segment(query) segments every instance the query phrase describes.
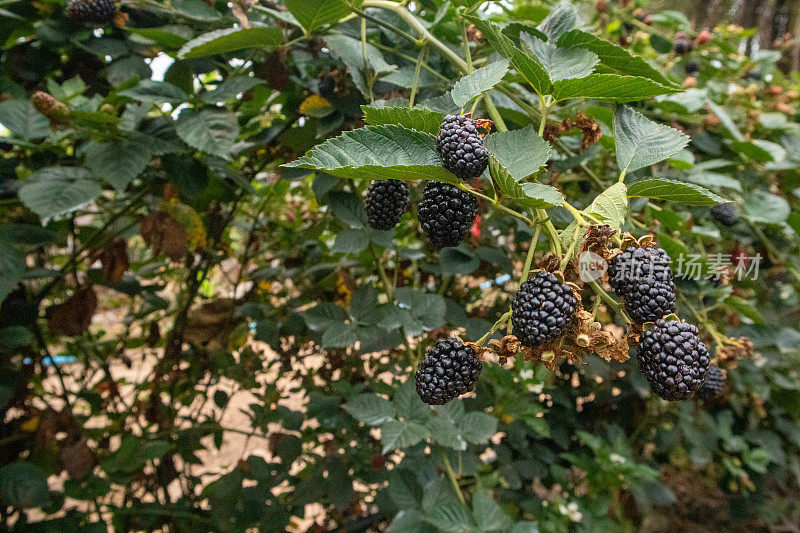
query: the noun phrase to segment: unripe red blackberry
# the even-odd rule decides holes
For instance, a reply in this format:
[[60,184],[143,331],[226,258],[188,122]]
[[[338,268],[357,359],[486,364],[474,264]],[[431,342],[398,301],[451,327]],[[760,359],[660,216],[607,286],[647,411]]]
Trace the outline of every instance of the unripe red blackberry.
[[710,211],[713,217],[724,226],[729,227],[734,226],[738,221],[739,215],[735,204],[731,203],[724,203],[713,206]]
[[558,338],[566,331],[576,311],[577,301],[571,288],[557,279],[552,273],[540,271],[531,279],[523,283],[516,295],[512,304],[512,318],[513,332],[523,345],[529,347],[534,347]]
[[472,226],[477,215],[478,202],[474,196],[448,183],[431,181],[426,183],[423,198],[419,205],[418,216],[422,229],[437,248],[451,247],[458,246],[467,234]]
[[697,396],[703,399],[713,399],[721,394],[725,387],[726,379],[724,374],[720,368],[714,365],[710,365],[706,378],[703,384],[697,392]]
[[488,165],[489,157],[482,138],[478,133],[475,121],[462,115],[447,115],[442,122],[436,141],[437,150],[443,161],[443,166],[462,180],[466,180],[478,177],[482,174]]
[[681,321],[666,321],[660,318],[651,329],[645,331],[641,336],[637,355],[641,370],[655,393],[667,400],[684,400],[693,396],[704,383],[709,367],[709,355],[705,346],[699,339],[697,326]]
[[388,179],[373,182],[369,187],[366,194],[365,207],[369,224],[375,230],[388,230],[394,228],[399,222],[403,214],[409,207],[411,202],[409,190],[406,184],[398,180]]
[[114,20],[116,13],[116,8],[114,4],[111,0],[69,0],[66,6],[66,12],[69,18],[78,23],[95,25],[99,26],[111,24]]
[[629,248],[612,259],[608,268],[609,282],[613,289],[624,299],[626,310],[633,321],[640,324],[657,320],[676,311],[676,291],[670,264],[671,260],[662,248]]
[[439,340],[427,350],[424,359],[420,364],[415,376],[416,386],[419,397],[426,403],[430,405],[442,405],[463,394],[473,389],[482,369],[482,365],[473,348],[465,345],[458,339],[449,338]]

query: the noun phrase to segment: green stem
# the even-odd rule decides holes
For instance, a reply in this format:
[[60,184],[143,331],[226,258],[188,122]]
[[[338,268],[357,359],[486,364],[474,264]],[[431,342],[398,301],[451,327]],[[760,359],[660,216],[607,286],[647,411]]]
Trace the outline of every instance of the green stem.
[[477,341],[475,344],[482,345],[499,329],[511,318],[512,312],[508,311],[499,318],[486,334]]
[[458,498],[462,504],[466,505],[466,501],[463,494],[459,484],[458,479],[451,465],[446,451],[440,447],[440,450],[445,468],[445,469]]
[[387,0],[364,0],[361,5],[362,8],[373,7],[380,8],[392,11],[398,15],[416,31],[422,36],[422,40],[429,43],[436,48],[463,72],[467,74],[468,64],[438,39],[430,33],[426,27],[403,5]]
[[534,223],[531,219],[520,213],[501,204],[498,198],[491,198],[472,188],[462,182],[456,185],[458,188],[475,196],[490,202],[493,207],[497,209],[505,212],[525,222],[529,227],[533,227]]
[[549,95],[541,98],[542,110],[541,114],[541,118],[539,128],[539,137],[543,136],[544,130],[546,125],[547,119],[550,109],[552,105],[552,97]]
[[556,229],[550,220],[545,210],[543,209],[537,209],[537,217],[542,220],[551,243],[551,249],[557,256],[561,257],[562,251],[560,240]]
[[522,274],[520,280],[520,285],[525,282],[528,278],[538,242],[539,237],[541,232],[542,224],[537,224],[534,235],[530,243],[523,268]]
[[509,130],[505,123],[499,112],[493,102],[492,97],[488,94],[485,94],[484,103],[490,116],[494,122],[496,129],[500,132],[505,132]]
[[616,314],[623,316],[627,323],[632,322],[625,312],[620,303],[616,301],[601,287],[597,281],[593,281],[589,283],[596,294],[596,295],[600,297],[606,304],[614,310]]
[[423,47],[419,54],[415,69],[412,87],[409,99],[409,109],[414,107],[415,98],[419,87],[419,80],[421,68],[427,49],[427,47]]

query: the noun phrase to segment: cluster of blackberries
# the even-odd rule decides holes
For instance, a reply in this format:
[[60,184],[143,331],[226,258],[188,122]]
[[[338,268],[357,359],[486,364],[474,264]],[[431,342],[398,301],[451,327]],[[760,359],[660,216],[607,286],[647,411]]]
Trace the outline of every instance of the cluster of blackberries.
[[711,214],[719,223],[727,227],[734,226],[738,221],[739,215],[735,204],[731,203],[724,203],[722,204],[718,204],[711,208]]
[[425,356],[419,366],[415,376],[416,388],[419,397],[426,403],[430,405],[442,405],[463,394],[473,389],[482,369],[482,365],[473,348],[465,345],[457,339],[449,338],[440,340],[427,350]]
[[111,0],[69,0],[66,6],[66,13],[71,20],[78,23],[99,26],[111,24],[114,20],[116,13],[116,8],[114,4]]
[[667,321],[660,319],[655,322],[652,328],[645,331],[641,337],[637,355],[641,370],[655,392],[665,400],[684,400],[692,397],[704,384],[709,369],[710,359],[705,345],[699,340],[697,326],[681,321]]
[[609,264],[608,272],[610,285],[625,300],[625,308],[634,322],[641,324],[658,320],[676,310],[676,291],[670,264],[671,260],[662,248],[636,248],[632,247],[614,257]]
[[489,157],[482,138],[478,133],[475,121],[462,115],[447,115],[442,122],[436,141],[437,150],[443,161],[443,166],[462,180],[467,180],[478,177],[482,174],[488,165]]
[[564,334],[576,312],[577,302],[572,290],[567,284],[559,282],[553,273],[540,271],[531,279],[521,284],[512,304],[512,318],[513,332],[524,346],[535,347],[554,340]]

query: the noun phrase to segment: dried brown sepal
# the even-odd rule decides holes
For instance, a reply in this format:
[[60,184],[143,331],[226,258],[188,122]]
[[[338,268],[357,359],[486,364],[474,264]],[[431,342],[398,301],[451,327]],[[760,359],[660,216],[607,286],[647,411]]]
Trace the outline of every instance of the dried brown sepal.
[[616,234],[616,230],[609,225],[591,225],[586,232],[585,238],[581,246],[579,255],[587,251],[592,252],[600,256],[607,261],[612,257],[609,247],[613,239]]
[[565,133],[574,128],[580,130],[582,134],[581,147],[585,149],[598,142],[602,136],[602,131],[600,125],[596,123],[593,119],[582,112],[578,112],[574,118],[568,118],[558,122],[546,123],[542,137],[548,142],[552,143],[556,141]]
[[560,260],[558,256],[551,252],[547,252],[537,263],[538,268],[552,273],[558,270],[560,266]]
[[754,350],[754,344],[752,340],[747,337],[729,338],[730,344],[718,347],[716,352],[717,364],[730,370],[736,367],[740,359],[753,356]]
[[180,261],[188,252],[188,240],[186,229],[175,219],[166,212],[160,210],[143,217],[140,226],[140,232],[147,245],[151,247],[156,255],[162,252],[173,261]]
[[123,28],[127,25],[129,19],[129,15],[118,10],[114,17],[113,23],[116,27]]
[[97,297],[91,285],[78,290],[70,297],[62,303],[50,307],[46,312],[49,328],[52,332],[69,336],[76,336],[86,332],[89,328],[98,304]]
[[486,119],[475,119],[476,126],[480,131],[479,133],[482,137],[491,132],[492,127],[494,123],[492,120]]
[[104,280],[108,283],[114,285],[121,283],[123,279],[124,273],[129,269],[129,259],[127,251],[127,242],[123,239],[118,239],[113,242],[106,245],[101,252],[99,257],[102,266],[101,273]]
[[470,24],[467,28],[467,38],[469,42],[477,43],[481,41],[483,37],[481,31],[477,29],[474,24]]

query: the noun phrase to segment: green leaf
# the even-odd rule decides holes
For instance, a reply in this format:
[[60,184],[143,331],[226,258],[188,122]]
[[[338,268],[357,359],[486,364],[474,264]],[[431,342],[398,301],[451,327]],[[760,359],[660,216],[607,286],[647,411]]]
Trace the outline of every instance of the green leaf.
[[191,36],[192,30],[186,26],[164,26],[160,28],[127,28],[132,34],[141,36],[150,41],[172,48],[181,48],[189,39],[179,34],[188,32]]
[[374,394],[359,394],[342,406],[345,410],[358,420],[368,425],[380,425],[394,418],[394,407],[392,403],[385,399]]
[[333,245],[331,251],[335,253],[357,254],[364,250],[368,246],[369,242],[366,231],[363,229],[353,228],[337,234]]
[[598,195],[588,209],[588,212],[601,216],[602,222],[609,225],[619,231],[624,222],[628,212],[627,193],[627,189],[624,183],[616,183]]
[[452,90],[452,97],[455,104],[462,108],[474,98],[491,89],[501,81],[508,71],[509,65],[509,61],[507,58],[502,60],[491,62],[484,67],[476,70],[457,81]]
[[493,133],[487,136],[484,141],[488,151],[494,155],[499,163],[503,166],[516,181],[520,181],[539,171],[548,161],[552,151],[550,145],[540,136],[533,124],[522,129],[504,132]]
[[418,335],[425,331],[429,331],[442,325],[445,321],[446,304],[444,298],[437,294],[432,294],[406,287],[402,287],[397,290],[395,295],[398,302],[408,314],[408,321],[404,323],[407,335]]
[[278,28],[255,27],[251,28],[225,28],[205,33],[186,43],[178,52],[178,57],[182,59],[205,57],[205,56],[222,54],[248,48],[270,49],[281,44],[283,40],[282,31]]
[[13,291],[24,277],[26,266],[24,256],[13,247],[11,242],[6,241],[6,235],[0,236],[0,303]]
[[259,78],[246,76],[235,76],[227,79],[216,86],[213,90],[203,93],[200,97],[202,101],[211,104],[221,103],[227,100],[235,99],[239,94],[244,93],[259,85],[266,83],[265,81]]
[[436,504],[426,515],[426,520],[440,530],[449,533],[467,533],[473,530],[475,524],[467,509],[456,500],[451,499],[447,499]]
[[400,107],[385,107],[379,108],[363,105],[361,107],[364,113],[364,119],[367,124],[375,126],[379,125],[392,124],[398,125],[408,129],[411,129],[436,135],[444,118],[445,114],[417,107],[416,108]]
[[494,154],[490,154],[490,173],[500,195],[521,205],[537,209],[560,205],[563,201],[563,197],[557,189],[543,184],[532,182],[521,183],[514,179],[510,174],[497,160]]
[[322,335],[322,348],[348,348],[359,340],[357,335],[355,325],[348,323],[334,323],[329,326]]
[[618,102],[627,102],[648,99],[658,95],[675,93],[678,89],[666,87],[647,78],[631,76],[623,76],[612,74],[601,74],[597,73],[578,79],[561,80],[554,83],[552,93],[554,100],[560,101],[572,98],[584,98],[604,100]]
[[366,96],[370,96],[371,84],[379,78],[397,70],[397,66],[387,63],[379,49],[368,42],[365,46],[360,40],[341,34],[325,36],[325,43],[333,56],[341,60],[350,70],[350,75],[357,88]]
[[127,137],[123,139],[106,143],[89,142],[86,151],[86,167],[97,177],[104,180],[113,186],[117,191],[122,192],[133,179],[143,172],[148,165],[152,156],[152,148],[155,144],[153,138],[139,133],[133,133]]
[[548,37],[548,41],[556,42],[561,35],[575,28],[578,24],[578,15],[577,8],[568,1],[561,1],[550,13],[537,28]]
[[473,507],[473,515],[479,531],[483,532],[507,530],[511,526],[512,522],[511,518],[504,512],[502,508],[492,497],[489,493],[481,490],[474,495],[472,503]]
[[524,77],[539,94],[550,94],[552,83],[546,71],[531,52],[526,52],[516,47],[511,39],[504,35],[496,24],[473,17],[467,17],[478,29],[489,42],[497,53],[503,57],[511,60],[511,64],[520,75]]
[[655,82],[668,87],[675,87],[674,83],[644,60],[622,47],[599,38],[591,34],[578,29],[574,29],[563,34],[558,40],[558,47],[573,49],[585,49],[591,51],[599,57],[600,63],[596,70],[616,74],[649,78]]
[[646,179],[630,185],[628,189],[628,197],[646,197],[663,200],[679,202],[689,205],[712,206],[729,201],[704,188],[694,184],[664,179]]
[[430,407],[422,401],[416,391],[415,383],[413,379],[409,379],[400,386],[397,391],[393,400],[398,416],[406,420],[414,420],[424,422],[431,416],[431,411]]
[[410,421],[406,421],[390,420],[381,427],[381,441],[383,444],[383,454],[393,450],[401,449],[413,446],[430,437],[430,433],[426,427],[416,422]]
[[168,103],[177,104],[186,102],[189,98],[188,94],[179,88],[167,82],[150,80],[141,80],[135,87],[121,91],[119,95],[131,98],[137,101],[152,104],[159,104]]
[[765,319],[758,309],[751,303],[737,296],[729,296],[724,301],[725,304],[744,316],[751,319],[757,324],[766,324]]
[[436,150],[434,136],[427,133],[411,130],[395,125],[370,126],[346,132],[317,146],[304,156],[284,166],[288,167],[321,170],[340,178],[373,180],[377,176],[388,179],[411,180],[425,179],[456,183],[456,177],[441,166],[442,162]]
[[331,302],[322,302],[303,312],[301,315],[309,328],[313,331],[323,331],[334,324],[343,322],[348,319],[348,314],[344,309]]
[[483,412],[469,412],[464,417],[462,424],[462,433],[465,439],[471,443],[478,445],[487,443],[490,438],[497,432],[498,421],[495,417]]
[[650,120],[643,115],[627,107],[622,107],[614,114],[614,131],[618,166],[621,172],[631,172],[666,159],[683,149],[689,143],[689,137],[676,129]]
[[434,440],[442,446],[460,451],[465,451],[467,447],[467,443],[462,436],[459,429],[452,421],[436,416],[430,418],[426,424]]
[[49,167],[38,171],[31,175],[18,192],[19,199],[30,209],[38,215],[43,222],[53,217],[71,212],[85,205],[99,197],[102,192],[102,188],[98,182],[90,178],[89,172],[85,169],[76,167]]
[[323,26],[335,23],[352,12],[346,3],[340,0],[285,0],[284,4],[289,11],[308,33],[311,33]]
[[720,120],[722,124],[736,141],[744,141],[744,138],[735,123],[728,114],[726,110],[709,98],[706,103],[709,108]]
[[786,221],[791,211],[788,202],[783,197],[771,194],[764,191],[756,190],[745,195],[744,205],[747,218],[752,222],[758,222],[776,224],[780,224]]
[[546,42],[536,37],[523,33],[521,37],[535,55],[553,82],[561,80],[582,78],[591,74],[599,61],[598,56],[589,50],[561,48],[550,42]]
[[204,22],[212,22],[222,19],[222,14],[208,5],[203,0],[171,0],[170,5],[177,13],[191,19]]
[[25,462],[14,462],[0,468],[0,499],[5,505],[14,507],[20,510],[44,506],[49,500],[49,489],[47,481],[47,477],[39,467],[31,463]]
[[239,132],[239,128],[236,115],[229,111],[205,109],[200,111],[192,108],[187,108],[182,110],[176,122],[175,128],[178,136],[191,147],[227,159]]
[[26,140],[45,138],[50,132],[50,121],[45,116],[38,112],[30,102],[23,100],[8,100],[0,103],[0,123],[13,133],[19,137]]

